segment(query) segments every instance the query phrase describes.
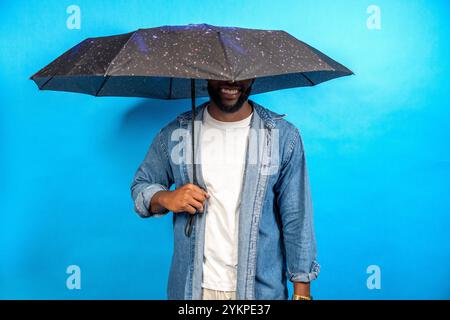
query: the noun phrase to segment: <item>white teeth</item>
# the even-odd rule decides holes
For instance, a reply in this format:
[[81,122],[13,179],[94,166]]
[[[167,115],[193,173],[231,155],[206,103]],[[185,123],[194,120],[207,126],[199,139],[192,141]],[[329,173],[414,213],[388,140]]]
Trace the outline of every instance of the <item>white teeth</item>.
[[229,89],[221,88],[221,92],[223,92],[229,94],[237,94],[238,92],[238,90],[236,89]]

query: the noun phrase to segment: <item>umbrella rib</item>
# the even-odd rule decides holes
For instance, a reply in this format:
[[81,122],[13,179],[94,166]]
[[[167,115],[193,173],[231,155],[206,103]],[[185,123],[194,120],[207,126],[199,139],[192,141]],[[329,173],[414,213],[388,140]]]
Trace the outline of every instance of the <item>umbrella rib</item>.
[[126,47],[129,42],[135,35],[140,29],[139,29],[134,32],[132,32],[132,33],[120,50],[116,53],[114,57],[109,64],[103,76],[104,78],[100,86],[95,95],[96,96],[98,96],[99,93],[106,83],[106,82],[110,77],[110,75],[108,75],[109,70],[114,61],[125,47]]
[[119,50],[111,61],[106,70],[104,74],[104,76],[108,75],[108,72],[111,66],[118,56],[127,45],[129,42],[135,35],[140,29],[139,29],[134,32],[132,32],[131,36],[130,36],[120,50]]
[[224,52],[225,60],[226,62],[232,78],[234,81],[234,73],[231,67],[231,66],[228,55],[226,49],[226,48],[222,39],[222,37],[220,31],[217,31],[218,38],[222,48]]
[[54,78],[54,75],[53,75],[51,76],[50,76],[48,80],[43,83],[42,86],[38,86],[39,90],[43,90],[45,85],[47,85],[47,83]]
[[107,76],[104,76],[104,78],[99,88],[95,94],[95,96],[98,96],[100,92],[104,86],[107,80],[108,80],[110,76],[109,75],[105,75]]
[[306,79],[311,85],[312,86],[316,85],[308,78],[310,77],[308,77],[303,73],[300,74],[305,78],[306,78]]

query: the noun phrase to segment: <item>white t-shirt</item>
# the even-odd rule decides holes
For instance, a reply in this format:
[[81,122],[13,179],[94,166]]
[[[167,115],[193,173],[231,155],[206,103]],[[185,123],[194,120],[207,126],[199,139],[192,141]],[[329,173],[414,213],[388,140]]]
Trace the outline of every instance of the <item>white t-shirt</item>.
[[205,216],[206,220],[203,267],[203,276],[202,287],[210,289],[225,291],[236,291],[238,240],[238,226],[240,206],[249,130],[252,113],[247,118],[233,122],[225,122],[214,119],[209,113],[207,106],[204,113],[204,118],[201,136],[201,161],[203,178],[209,195],[207,212]]

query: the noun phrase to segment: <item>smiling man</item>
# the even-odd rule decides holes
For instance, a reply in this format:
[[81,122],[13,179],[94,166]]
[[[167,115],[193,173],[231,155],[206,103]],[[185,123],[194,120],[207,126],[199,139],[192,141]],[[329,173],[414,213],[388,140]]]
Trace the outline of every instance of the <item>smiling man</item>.
[[[143,217],[162,217],[172,210],[174,231],[174,249],[167,292],[169,299],[213,299],[217,300],[246,299],[288,299],[287,279],[294,284],[294,294],[292,298],[297,300],[310,299],[310,282],[316,278],[319,272],[319,266],[316,260],[316,244],[313,225],[313,212],[303,143],[298,129],[281,116],[248,99],[255,79],[234,82],[209,80],[207,89],[211,100],[196,108],[194,120],[200,123],[200,132],[197,137],[200,159],[198,169],[198,186],[190,183],[189,175],[193,168],[186,162],[180,162],[173,158],[174,150],[180,141],[173,137],[175,132],[181,128],[189,132],[193,112],[183,113],[159,131],[135,176],[131,188],[136,212]],[[191,237],[184,232],[184,226],[192,214],[196,217]],[[175,183],[176,190],[168,190]]]

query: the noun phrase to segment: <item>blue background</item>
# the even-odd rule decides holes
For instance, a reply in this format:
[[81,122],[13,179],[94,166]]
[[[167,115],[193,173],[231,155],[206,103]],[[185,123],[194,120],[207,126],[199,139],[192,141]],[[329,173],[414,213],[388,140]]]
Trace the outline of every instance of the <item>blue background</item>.
[[[129,188],[133,175],[158,129],[191,106],[189,100],[165,101],[131,98],[97,98],[86,95],[38,90],[29,77],[69,48],[86,38],[127,32],[140,28],[172,24],[203,23],[267,29],[282,29],[317,48],[352,69],[356,75],[328,82],[315,87],[291,89],[252,96],[255,101],[277,112],[289,114],[287,118],[300,128],[305,145],[313,195],[319,258],[322,268],[319,279],[312,284],[315,299],[385,299],[450,298],[450,197],[449,58],[450,4],[446,1],[378,0],[374,1],[205,1],[129,1],[0,1],[0,298],[63,299],[119,298],[164,299],[173,243],[171,215],[160,219],[141,219],[134,213]],[[66,267],[73,264],[81,267],[81,290],[67,290],[66,285]],[[66,8],[73,3],[81,8],[81,30],[71,30],[66,27]],[[368,265],[378,265],[381,269],[381,290],[369,290],[366,285]],[[373,4],[381,8],[381,30],[367,29],[367,7]]]

